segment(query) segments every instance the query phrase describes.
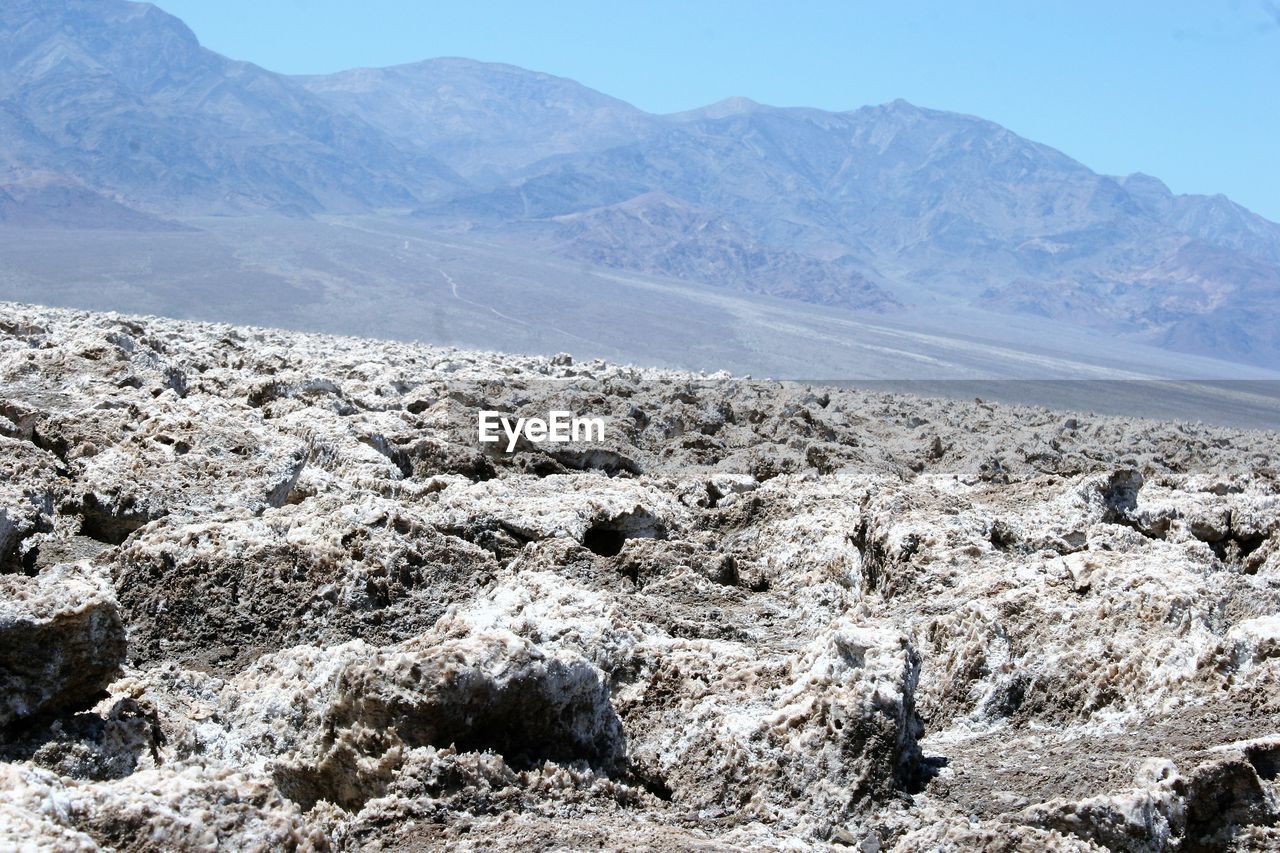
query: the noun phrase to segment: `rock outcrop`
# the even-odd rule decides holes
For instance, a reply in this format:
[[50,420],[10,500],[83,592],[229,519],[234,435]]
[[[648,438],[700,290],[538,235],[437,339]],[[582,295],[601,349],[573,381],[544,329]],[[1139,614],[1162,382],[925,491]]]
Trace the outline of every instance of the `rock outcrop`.
[[[776,383],[243,328],[5,305],[0,335],[0,836],[58,849],[409,848],[807,849],[841,844],[864,850],[1012,849],[1149,850],[1270,849],[1280,844],[1280,442],[1276,434]],[[521,440],[512,454],[477,440],[478,410],[544,417],[553,409],[606,418],[606,439],[576,446]]]
[[125,656],[125,633],[118,606],[107,582],[85,567],[66,563],[32,577],[10,574],[0,576],[0,728],[39,714],[70,707],[90,705],[119,672]]

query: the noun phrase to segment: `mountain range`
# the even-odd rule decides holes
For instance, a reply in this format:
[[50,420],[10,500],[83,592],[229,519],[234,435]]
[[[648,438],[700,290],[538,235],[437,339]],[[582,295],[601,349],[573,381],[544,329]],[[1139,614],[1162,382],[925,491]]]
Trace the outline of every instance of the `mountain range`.
[[844,112],[772,107],[735,97],[685,114],[655,115],[566,79],[509,66],[453,58],[304,78],[282,75],[208,51],[181,21],[150,5],[109,0],[8,0],[0,14],[0,227],[159,229],[199,228],[200,217],[377,215],[585,264],[903,318],[918,310],[977,309],[1016,323],[1026,314],[1169,349],[1280,368],[1280,227],[1221,196],[1177,196],[1155,177],[1100,175],[1063,153],[980,118],[923,108],[901,101]]

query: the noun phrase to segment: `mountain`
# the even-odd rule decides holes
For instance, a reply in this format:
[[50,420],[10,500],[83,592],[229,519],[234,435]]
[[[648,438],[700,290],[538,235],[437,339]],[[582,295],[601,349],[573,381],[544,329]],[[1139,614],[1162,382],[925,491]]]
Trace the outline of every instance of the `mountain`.
[[148,4],[90,0],[8,0],[0,11],[0,155],[11,163],[75,177],[93,189],[118,194],[130,204],[157,212],[200,214],[268,210],[293,214],[413,206],[462,183],[448,168],[419,151],[397,145],[366,123],[332,110],[296,83],[248,63],[231,61],[201,47],[193,33],[177,19]]
[[[663,118],[666,128],[623,146],[548,159],[523,169],[500,188],[428,209],[423,216],[461,221],[472,229],[506,232],[514,221],[565,236],[564,221],[594,221],[599,228],[579,227],[567,234],[562,253],[600,263],[688,277],[688,256],[719,255],[730,233],[744,252],[808,257],[818,269],[837,261],[905,303],[971,304],[1006,314],[1028,313],[1086,325],[1175,349],[1274,364],[1280,351],[1280,323],[1257,323],[1258,315],[1280,319],[1275,283],[1280,265],[1280,227],[1220,197],[1175,196],[1152,178],[1102,176],[1062,153],[979,118],[916,107],[903,101],[841,113],[764,106],[738,97],[701,110]],[[618,214],[654,195],[716,215],[723,228],[694,228],[677,216],[665,232],[650,221],[639,239],[617,240]],[[830,302],[830,276],[819,273],[771,291],[814,302]],[[711,266],[717,275],[742,277],[729,265]]]
[[482,181],[500,179],[512,171],[551,156],[601,150],[633,141],[661,126],[660,120],[626,103],[569,80],[510,66],[458,58],[439,58],[408,65],[377,69],[363,68],[329,75],[292,78],[333,107],[363,120],[400,141],[427,151],[466,177]]
[[1102,176],[1063,153],[980,118],[924,108],[901,101],[844,112],[772,107],[739,97],[673,116],[650,114],[570,80],[499,64],[452,58],[305,78],[284,76],[207,51],[184,24],[150,5],[114,0],[11,0],[0,9],[0,158],[0,218],[9,226],[156,228],[174,220],[230,214],[413,214],[414,228],[453,233],[601,267],[845,308],[893,313],[909,325],[921,311],[988,318],[967,333],[998,336],[1027,315],[1179,351],[1270,366],[1280,366],[1280,227],[1220,196],[1178,196],[1152,176]]
[[11,227],[36,228],[114,229],[129,231],[191,231],[188,226],[135,210],[63,176],[49,173],[36,173],[12,178],[0,186],[0,225]]
[[824,304],[882,311],[903,307],[897,299],[866,277],[847,257],[828,263],[808,255],[760,245],[753,235],[731,221],[660,192],[652,192],[613,205],[551,218],[542,234],[552,252],[606,267],[632,270],[685,280],[734,285],[745,291]]
[[1280,226],[1257,215],[1221,195],[1175,195],[1158,179],[1139,173],[1120,180],[1125,189],[1143,208],[1145,212],[1181,232],[1219,248],[1232,250],[1266,263],[1280,264]]

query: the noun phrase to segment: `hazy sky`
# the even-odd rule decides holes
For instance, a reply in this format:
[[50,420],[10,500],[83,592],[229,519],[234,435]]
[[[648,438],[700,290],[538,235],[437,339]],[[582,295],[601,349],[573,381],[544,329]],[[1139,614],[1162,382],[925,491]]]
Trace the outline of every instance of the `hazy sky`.
[[739,94],[774,105],[802,105],[842,110],[901,97],[919,105],[977,114],[1062,150],[1098,171],[1117,175],[1141,170],[1157,176],[1179,192],[1222,193],[1280,222],[1280,0],[991,0],[987,2],[904,0],[697,0],[438,2],[431,0],[162,0],[157,4],[187,21],[206,47],[286,73],[322,73],[351,67],[390,65],[444,55],[510,63],[571,78],[653,112],[676,112]]

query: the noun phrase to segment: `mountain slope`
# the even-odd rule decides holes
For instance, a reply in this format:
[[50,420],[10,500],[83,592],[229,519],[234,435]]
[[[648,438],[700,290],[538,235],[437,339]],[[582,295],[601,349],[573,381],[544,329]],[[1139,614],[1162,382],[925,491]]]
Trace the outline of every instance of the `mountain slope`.
[[422,148],[468,178],[491,179],[554,155],[600,150],[633,141],[638,135],[654,132],[659,120],[626,103],[568,80],[511,66],[456,58],[442,58],[389,68],[352,70],[324,76],[301,76],[292,79],[331,106],[362,119],[402,142]]
[[134,210],[104,195],[58,175],[38,172],[0,185],[0,224],[10,227],[37,228],[110,229],[126,231],[188,231],[187,226]]
[[[313,77],[287,77],[207,51],[180,21],[148,5],[109,0],[12,0],[0,10],[0,155],[11,168],[0,180],[7,221],[82,227],[100,217],[119,227],[155,227],[152,218],[270,211],[295,216],[414,209],[420,223],[597,265],[817,303],[885,311],[976,309],[1001,315],[999,325],[1029,314],[1187,353],[1280,366],[1280,227],[1219,196],[1178,196],[1149,176],[1110,177],[987,120],[895,102],[846,112],[769,107],[739,97],[677,115],[655,116],[574,82],[509,66],[454,58]],[[31,174],[46,175],[65,192],[34,196],[17,184]]]
[[638,271],[680,279],[732,285],[747,291],[819,303],[882,311],[902,307],[900,302],[870,280],[848,259],[825,262],[804,254],[760,246],[749,233],[731,221],[655,191],[622,203],[554,218],[550,234],[555,252],[604,266]]
[[1123,178],[1121,182],[1128,193],[1151,215],[1180,232],[1220,248],[1232,250],[1266,263],[1280,264],[1280,226],[1232,202],[1224,196],[1175,195],[1158,179],[1139,173]]
[[[1142,178],[1117,179],[1095,173],[1062,153],[977,118],[915,107],[902,101],[843,113],[765,107],[741,98],[664,119],[665,130],[608,150],[551,158],[526,169],[503,187],[426,212],[502,232],[514,221],[544,224],[562,234],[560,223],[628,205],[654,192],[731,221],[754,251],[807,256],[819,266],[834,261],[853,266],[905,302],[957,302],[1081,323],[1187,351],[1275,364],[1280,347],[1275,323],[1239,322],[1257,308],[1274,309],[1268,286],[1280,264],[1280,228],[1221,198],[1178,197]],[[612,221],[599,234],[580,227],[562,250],[566,254],[685,278],[683,256],[715,251],[723,231],[692,232],[673,219],[668,253],[634,262],[634,246],[609,237]],[[815,276],[810,287],[784,287],[787,296],[829,302],[826,275]],[[698,233],[707,234],[712,244],[691,250]],[[1178,330],[1207,329],[1204,341]],[[644,243],[662,244],[661,236],[650,231]],[[615,246],[613,256],[600,251],[601,243]]]
[[117,193],[148,209],[199,214],[258,209],[297,213],[412,205],[461,183],[449,170],[425,154],[398,146],[361,121],[332,111],[300,86],[249,63],[233,62],[200,47],[196,37],[180,21],[147,4],[77,0],[15,0],[0,10],[0,111],[5,117],[0,153],[11,162],[74,176],[95,188]]

